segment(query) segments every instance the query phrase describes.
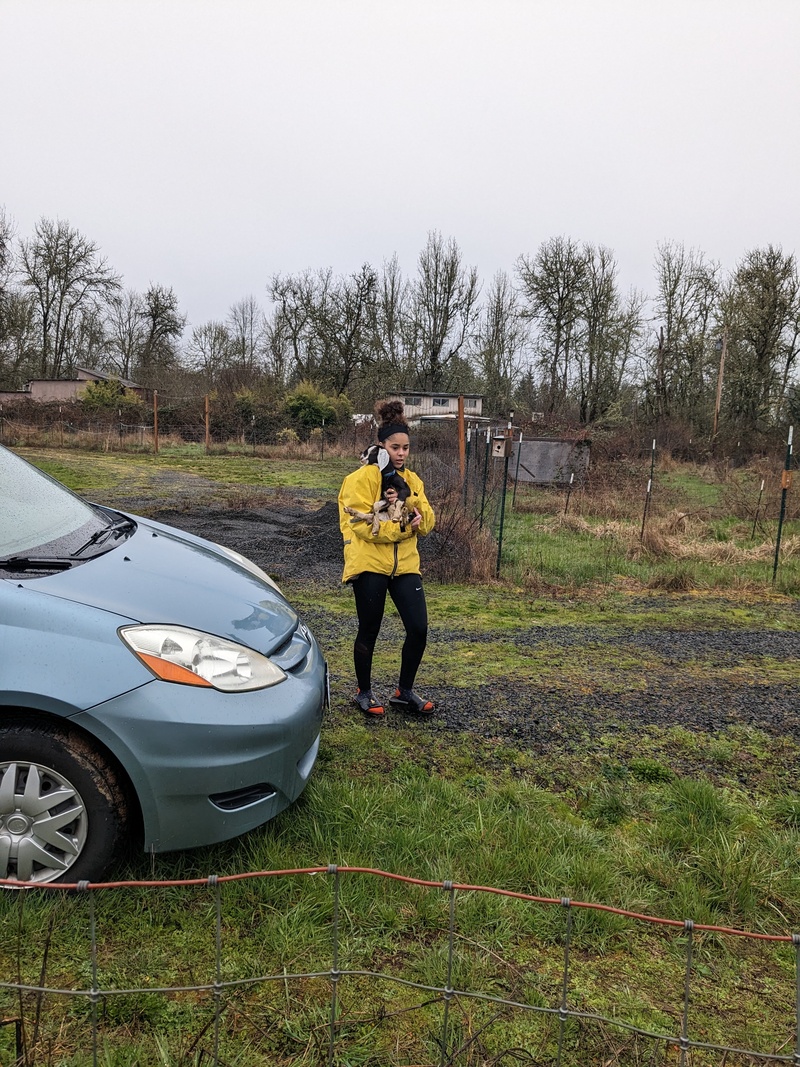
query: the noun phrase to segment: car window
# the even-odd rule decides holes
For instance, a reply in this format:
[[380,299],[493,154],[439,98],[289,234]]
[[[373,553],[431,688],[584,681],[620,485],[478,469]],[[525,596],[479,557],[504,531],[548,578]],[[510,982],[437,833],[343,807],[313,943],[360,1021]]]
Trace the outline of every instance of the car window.
[[45,545],[67,539],[90,524],[102,524],[93,508],[65,487],[5,448],[0,447],[0,558],[31,553]]

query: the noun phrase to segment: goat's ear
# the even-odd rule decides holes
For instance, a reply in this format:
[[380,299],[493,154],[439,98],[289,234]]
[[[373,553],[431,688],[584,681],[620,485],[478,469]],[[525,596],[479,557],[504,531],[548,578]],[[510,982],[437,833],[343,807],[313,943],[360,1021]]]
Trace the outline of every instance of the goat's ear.
[[387,450],[378,446],[375,460],[381,472],[385,471],[390,464],[390,458]]

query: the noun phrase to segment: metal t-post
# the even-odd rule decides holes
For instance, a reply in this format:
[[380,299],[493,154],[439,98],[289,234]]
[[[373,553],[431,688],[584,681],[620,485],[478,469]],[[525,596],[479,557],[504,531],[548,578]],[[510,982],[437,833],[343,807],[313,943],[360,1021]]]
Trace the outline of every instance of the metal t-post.
[[479,529],[482,529],[484,516],[485,501],[488,475],[488,464],[490,449],[491,429],[487,427],[486,436],[486,445],[484,461],[483,483],[481,504],[479,525]]
[[509,419],[506,431],[504,445],[504,470],[501,497],[500,519],[499,523],[498,542],[498,549],[496,567],[496,576],[499,576],[501,559],[503,536],[505,507],[510,454],[513,431],[513,419],[514,411],[509,412]]
[[463,507],[466,508],[468,501],[468,487],[471,445],[471,428],[467,426],[465,434],[465,462],[463,483],[462,487]]
[[564,511],[564,515],[566,515],[568,510],[571,495],[574,479],[574,472],[571,472],[565,501]]
[[783,522],[785,517],[787,493],[791,485],[792,477],[792,448],[793,426],[789,426],[785,464],[782,479],[782,489],[780,510],[773,567],[772,584],[775,584],[778,566]]
[[514,508],[515,504],[519,470],[521,457],[521,448],[523,437],[522,431],[520,431],[517,454],[517,457],[515,471],[515,478],[512,496],[512,511]]
[[760,485],[760,488],[751,535],[751,540],[755,539],[756,530],[760,511],[765,481],[762,477]]
[[640,542],[643,542],[646,520],[650,504],[654,472],[656,441],[654,438],[652,441],[651,460],[651,469],[646,491],[641,530],[640,535]]
[[502,548],[503,536],[505,507],[509,461],[509,456],[507,453],[504,459],[504,471],[501,498],[500,520],[499,524],[498,543],[498,548],[496,566],[496,576],[499,576],[500,570]]

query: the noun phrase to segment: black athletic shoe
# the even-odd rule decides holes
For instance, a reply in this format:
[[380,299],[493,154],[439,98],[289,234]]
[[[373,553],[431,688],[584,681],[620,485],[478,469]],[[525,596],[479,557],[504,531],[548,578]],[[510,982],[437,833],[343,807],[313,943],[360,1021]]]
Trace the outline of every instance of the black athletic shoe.
[[435,705],[432,701],[421,698],[411,690],[398,688],[389,700],[389,704],[395,707],[418,714],[429,715],[433,713],[435,709]]
[[371,690],[363,691],[359,689],[354,696],[353,701],[360,710],[366,714],[376,716],[384,715],[385,711],[384,707],[375,698]]

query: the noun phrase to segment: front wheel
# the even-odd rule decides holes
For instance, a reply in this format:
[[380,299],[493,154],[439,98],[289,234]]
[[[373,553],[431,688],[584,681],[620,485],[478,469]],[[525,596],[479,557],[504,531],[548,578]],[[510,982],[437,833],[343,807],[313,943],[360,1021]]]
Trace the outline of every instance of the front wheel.
[[106,759],[80,735],[63,725],[11,723],[0,727],[0,878],[33,883],[99,881],[109,868],[124,837],[127,815],[125,795],[117,776]]

